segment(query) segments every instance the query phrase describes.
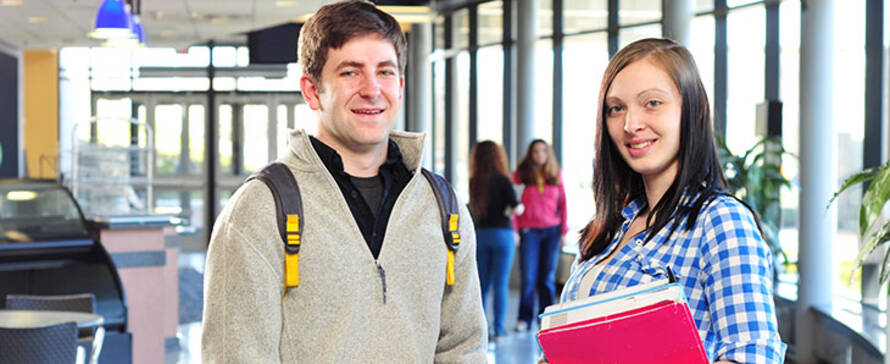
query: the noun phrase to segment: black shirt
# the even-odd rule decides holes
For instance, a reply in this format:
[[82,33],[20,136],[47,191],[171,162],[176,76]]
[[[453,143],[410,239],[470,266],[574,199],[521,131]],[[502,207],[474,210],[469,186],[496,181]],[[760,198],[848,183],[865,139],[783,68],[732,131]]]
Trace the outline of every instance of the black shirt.
[[487,205],[485,207],[485,216],[475,218],[474,223],[477,228],[499,227],[500,228],[511,228],[511,220],[504,214],[506,207],[517,207],[518,201],[511,180],[506,176],[499,174],[492,174],[489,179],[490,180]]
[[[341,191],[358,226],[375,260],[379,255],[385,235],[385,230],[394,204],[401,192],[412,176],[412,174],[403,163],[402,156],[395,141],[389,140],[386,159],[379,169],[377,179],[382,182],[382,194],[374,191],[374,187],[367,189],[363,192],[353,181],[353,177],[345,172],[341,158],[336,151],[314,137],[310,136],[312,146],[329,172],[333,177]],[[377,206],[373,211],[372,204]],[[369,197],[363,197],[366,192]],[[380,196],[378,201],[375,194]]]

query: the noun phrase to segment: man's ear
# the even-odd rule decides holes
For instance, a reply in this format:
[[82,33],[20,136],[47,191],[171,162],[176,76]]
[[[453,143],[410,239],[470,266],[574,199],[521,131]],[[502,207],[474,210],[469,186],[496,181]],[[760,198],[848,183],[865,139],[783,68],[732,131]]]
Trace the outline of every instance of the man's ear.
[[399,96],[399,102],[401,105],[402,98],[403,100],[404,88],[404,76],[403,76],[401,77],[400,77]]
[[303,76],[300,80],[300,86],[302,93],[304,99],[308,105],[312,110],[320,110],[321,108],[319,97],[319,82],[318,82],[307,76]]

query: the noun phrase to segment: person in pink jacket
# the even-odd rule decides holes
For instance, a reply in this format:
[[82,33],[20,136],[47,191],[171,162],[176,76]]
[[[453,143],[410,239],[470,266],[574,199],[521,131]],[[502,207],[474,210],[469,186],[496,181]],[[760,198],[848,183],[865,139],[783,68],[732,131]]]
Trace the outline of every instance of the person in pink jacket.
[[[514,183],[524,186],[521,196],[521,202],[525,207],[525,211],[516,218],[520,236],[519,253],[519,261],[521,276],[520,304],[516,332],[530,329],[532,320],[548,306],[554,303],[556,286],[555,275],[562,238],[568,232],[566,206],[566,198],[560,170],[550,145],[543,140],[538,139],[531,142],[525,155],[513,175]],[[538,305],[535,311],[535,294],[537,290]]]

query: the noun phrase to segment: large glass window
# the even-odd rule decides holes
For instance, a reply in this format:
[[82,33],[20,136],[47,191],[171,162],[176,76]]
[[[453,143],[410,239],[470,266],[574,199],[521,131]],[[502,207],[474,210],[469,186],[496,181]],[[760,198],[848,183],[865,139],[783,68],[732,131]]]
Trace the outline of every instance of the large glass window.
[[[535,112],[534,127],[534,137],[548,141],[548,143],[552,143],[553,105],[553,62],[552,39],[541,39],[536,41],[535,52],[536,57],[535,62],[535,79],[534,108]],[[522,145],[517,150],[525,151],[528,145]]]
[[715,47],[715,23],[713,15],[706,15],[693,18],[690,28],[690,44],[689,49],[693,56],[701,79],[706,90],[711,107],[711,114],[713,117],[714,91],[714,69]]
[[469,82],[470,74],[469,70],[470,62],[469,52],[461,52],[455,57],[456,69],[455,85],[456,99],[456,105],[454,105],[454,128],[452,137],[456,138],[456,148],[455,152],[457,157],[456,169],[453,174],[456,182],[455,188],[463,201],[469,201],[469,136]]
[[244,168],[245,172],[250,173],[257,171],[269,162],[269,155],[268,150],[269,146],[268,137],[269,114],[267,105],[259,104],[249,104],[243,106],[242,128],[244,137],[243,146],[243,154]]
[[501,42],[503,30],[503,16],[502,1],[493,1],[479,4],[477,12],[478,16],[478,45],[484,45],[493,44]]
[[463,49],[469,47],[469,13],[468,9],[462,9],[455,12],[452,16],[452,44],[451,49]]
[[445,135],[446,131],[445,126],[445,100],[446,96],[445,89],[446,68],[444,59],[434,62],[433,69],[434,104],[433,131],[433,160],[433,168],[436,173],[444,173],[445,169]]
[[563,7],[563,27],[564,33],[569,34],[590,30],[605,30],[608,24],[608,0],[564,0]]
[[662,8],[661,0],[621,0],[619,3],[619,24],[623,25],[630,24],[635,24],[662,20],[661,10]]
[[[800,52],[800,17],[801,5],[798,0],[791,0],[780,3],[780,97],[783,104],[782,142],[785,149],[794,154],[799,154],[799,74]],[[790,262],[797,262],[798,258],[799,196],[799,188],[780,190],[780,200],[782,212],[782,227],[779,234],[779,240],[783,250],[788,255]],[[782,171],[785,176],[795,182],[795,186],[799,186],[799,162],[797,158],[785,156],[782,162]]]
[[180,172],[180,157],[182,149],[181,141],[183,129],[183,121],[184,113],[183,106],[178,104],[163,104],[155,106],[154,113],[155,158],[156,169],[159,174],[174,174]]
[[[834,103],[834,119],[838,137],[837,165],[838,171],[838,187],[845,178],[862,169],[865,119],[863,96],[865,88],[865,1],[845,2],[843,6],[836,6],[834,16],[835,26],[834,30],[835,46],[833,99]],[[851,279],[852,264],[859,249],[858,216],[862,193],[861,185],[839,196],[836,202],[838,222],[834,248],[836,263],[835,271],[839,274],[836,281],[836,293],[858,299],[860,295],[859,272]]]
[[479,141],[486,140],[491,140],[501,144],[503,139],[503,65],[504,59],[501,45],[479,48],[477,55],[478,112],[477,137]]
[[764,101],[764,88],[765,10],[763,6],[759,5],[731,11],[728,15],[727,23],[728,61],[728,75],[726,125],[727,145],[735,153],[740,153],[752,146],[755,139],[756,105]]
[[553,13],[552,0],[538,0],[537,5],[537,14],[538,28],[536,35],[540,37],[548,37],[553,35]]
[[568,223],[572,233],[576,232],[587,223],[594,213],[594,202],[591,188],[592,184],[597,104],[600,83],[609,58],[607,36],[605,32],[566,37],[564,42],[563,73],[563,112],[562,159],[563,176],[567,199]]
[[204,154],[204,143],[205,121],[206,113],[204,105],[198,104],[193,104],[188,106],[188,143],[190,167],[188,171],[192,174],[200,174],[203,172]]
[[621,28],[619,31],[619,45],[621,48],[637,40],[648,38],[657,38],[662,36],[662,28],[660,24],[650,24],[652,25],[637,26],[625,28]]

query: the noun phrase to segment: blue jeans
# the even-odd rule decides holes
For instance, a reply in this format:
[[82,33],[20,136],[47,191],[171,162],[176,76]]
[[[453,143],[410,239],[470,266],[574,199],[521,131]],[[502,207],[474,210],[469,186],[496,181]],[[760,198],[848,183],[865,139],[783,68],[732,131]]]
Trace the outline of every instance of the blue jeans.
[[[548,306],[553,304],[555,299],[555,274],[558,258],[560,234],[560,225],[541,229],[522,229],[520,233],[520,255],[519,260],[521,276],[521,285],[519,315],[518,320],[523,321],[531,327],[531,323],[536,313],[540,314]],[[535,290],[538,294],[538,309],[534,311],[535,305]]]
[[514,238],[512,229],[506,228],[479,228],[476,235],[477,243],[477,265],[479,273],[483,307],[487,307],[485,303],[489,289],[493,287],[494,305],[494,328],[495,335],[505,335],[504,322],[508,298],[508,286],[515,250]]

